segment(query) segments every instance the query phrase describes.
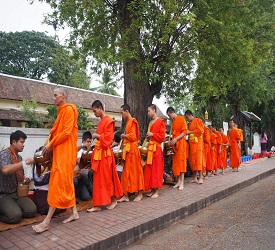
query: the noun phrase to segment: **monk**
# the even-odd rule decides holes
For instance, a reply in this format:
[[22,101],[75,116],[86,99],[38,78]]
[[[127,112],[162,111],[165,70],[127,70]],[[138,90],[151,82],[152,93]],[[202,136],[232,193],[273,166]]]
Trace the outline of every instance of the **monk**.
[[87,212],[95,212],[100,211],[102,206],[109,204],[111,205],[106,208],[110,210],[115,208],[117,204],[116,198],[119,198],[123,195],[121,186],[116,168],[116,164],[113,152],[111,147],[114,137],[115,122],[112,118],[106,115],[104,111],[103,105],[100,100],[95,100],[92,104],[92,109],[95,116],[101,119],[98,124],[97,131],[92,135],[92,139],[96,139],[94,150],[92,154],[92,170],[94,171],[93,178],[93,207],[87,210]]
[[212,177],[214,176],[215,170],[216,168],[217,170],[217,146],[216,148],[217,142],[217,136],[213,131],[212,126],[209,126],[210,132],[211,149],[211,155],[212,169],[212,173],[208,176]]
[[238,130],[235,126],[235,124],[233,120],[230,120],[229,125],[230,126],[229,135],[230,154],[230,167],[233,168],[233,172],[238,172],[241,160],[239,159],[241,158],[240,153],[240,147],[239,149],[240,141],[240,134]]
[[170,107],[168,107],[166,112],[169,118],[173,121],[172,126],[172,139],[171,143],[176,146],[175,147],[175,153],[173,154],[172,165],[173,174],[178,178],[177,184],[173,187],[178,189],[183,191],[184,187],[184,176],[187,170],[187,165],[186,161],[187,157],[187,149],[186,136],[188,131],[187,129],[187,125],[184,117],[176,114],[174,108]]
[[162,149],[162,145],[161,145],[165,138],[166,126],[165,121],[157,116],[157,110],[156,105],[152,104],[148,108],[148,116],[151,118],[149,130],[146,135],[150,140],[148,146],[148,151],[145,168],[144,173],[144,181],[145,191],[150,190],[151,188],[151,192],[147,196],[152,198],[156,198],[159,196],[158,191],[162,186],[163,181],[164,167],[164,161]]
[[221,152],[221,156],[220,160],[221,159],[220,163],[221,163],[220,167],[222,170],[222,175],[226,174],[225,173],[225,171],[227,167],[227,151],[228,141],[229,143],[227,135],[224,133],[224,129],[222,128],[220,128],[219,131],[222,137]]
[[[204,125],[201,119],[193,117],[193,113],[189,110],[188,109],[185,113],[185,117],[188,122],[189,122],[188,127],[188,131],[189,153],[189,160],[191,169],[193,173],[193,180],[191,180],[191,183],[195,183],[202,184],[203,182],[202,168],[203,162],[203,139]],[[197,179],[197,175],[199,172],[199,180]]]
[[216,136],[216,146],[215,144],[216,152],[216,163],[214,171],[215,176],[217,173],[218,175],[218,169],[222,168],[221,167],[221,163],[222,159],[221,153],[222,137],[219,131],[218,132],[215,126],[212,126],[212,130],[213,132]]
[[208,179],[209,175],[209,173],[211,173],[213,172],[213,168],[211,156],[211,133],[210,129],[206,126],[204,124],[203,142],[204,142],[203,153],[203,173],[205,173],[205,179]]
[[140,201],[143,197],[142,191],[144,190],[144,183],[143,168],[141,163],[141,159],[140,152],[138,146],[138,142],[140,138],[140,130],[138,122],[135,118],[133,118],[131,114],[129,105],[125,104],[121,106],[120,111],[122,115],[122,119],[126,121],[125,133],[121,134],[121,139],[123,139],[123,155],[122,157],[124,161],[124,167],[122,172],[121,183],[123,191],[123,197],[117,201],[122,202],[129,202],[129,193],[133,193],[137,191],[139,193],[133,201]]
[[41,233],[49,229],[51,219],[54,213],[56,208],[64,209],[67,208],[72,208],[72,214],[69,218],[64,220],[63,223],[65,223],[79,219],[79,217],[76,206],[76,202],[73,179],[74,175],[74,168],[76,163],[77,155],[78,125],[77,127],[78,112],[76,106],[67,102],[67,91],[62,87],[54,89],[54,101],[58,109],[58,115],[54,124],[50,132],[50,140],[49,144],[45,146],[42,152],[42,155],[53,154],[52,163],[51,175],[49,183],[48,198],[49,209],[46,217],[43,222],[32,227],[35,232]]

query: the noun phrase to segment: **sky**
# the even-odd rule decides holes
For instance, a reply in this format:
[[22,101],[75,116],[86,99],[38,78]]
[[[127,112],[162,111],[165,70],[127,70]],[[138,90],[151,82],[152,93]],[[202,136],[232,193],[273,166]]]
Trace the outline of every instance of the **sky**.
[[[35,0],[33,4],[30,4],[30,1],[26,0],[0,0],[0,31],[6,32],[27,31],[35,31],[44,32],[53,37],[55,34],[53,27],[42,23],[44,19],[44,15],[52,12],[52,11],[49,5],[43,2],[42,3],[37,0]],[[153,103],[157,105],[165,115],[167,107],[165,98],[161,97],[160,99],[154,99]],[[69,31],[67,30],[58,30],[56,34],[61,42],[68,35]],[[123,96],[123,89],[119,89],[118,93]],[[92,82],[96,82],[92,80],[98,78],[95,76],[91,76]]]

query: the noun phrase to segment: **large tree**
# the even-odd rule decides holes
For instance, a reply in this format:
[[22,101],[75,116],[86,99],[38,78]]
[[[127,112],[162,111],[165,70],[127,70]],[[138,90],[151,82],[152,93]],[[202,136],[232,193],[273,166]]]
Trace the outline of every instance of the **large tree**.
[[147,108],[151,103],[155,95],[159,95],[162,90],[170,94],[175,94],[185,89],[193,66],[194,38],[191,28],[194,16],[191,12],[192,1],[186,1],[172,0],[168,1],[130,0],[95,0],[65,1],[45,0],[54,9],[53,14],[48,17],[49,24],[54,21],[59,25],[68,25],[72,30],[70,40],[71,46],[84,58],[91,56],[96,59],[91,63],[95,68],[98,64],[107,63],[114,71],[122,70],[124,77],[124,102],[130,105],[133,115],[139,120],[143,134],[145,134],[148,120],[147,115]]
[[[201,107],[207,108],[211,113],[211,118],[216,117],[228,106],[231,107],[232,112],[241,127],[244,128],[244,121],[241,117],[239,111],[250,109],[254,106],[263,102],[274,93],[270,85],[268,78],[269,73],[272,69],[273,52],[275,40],[274,29],[275,16],[274,5],[274,1],[270,0],[252,0],[250,1],[199,1],[200,3],[194,10],[197,16],[195,24],[198,35],[198,39],[197,43],[199,52],[197,57],[198,67],[193,83],[195,86],[195,98]],[[222,109],[221,102],[224,108]]]
[[86,73],[86,66],[79,60],[74,58],[70,51],[61,45],[52,37],[48,36],[44,33],[32,31],[25,31],[21,32],[8,32],[10,33],[0,32],[0,72],[12,75],[24,77],[41,80],[47,79],[54,83],[89,89],[90,79]]

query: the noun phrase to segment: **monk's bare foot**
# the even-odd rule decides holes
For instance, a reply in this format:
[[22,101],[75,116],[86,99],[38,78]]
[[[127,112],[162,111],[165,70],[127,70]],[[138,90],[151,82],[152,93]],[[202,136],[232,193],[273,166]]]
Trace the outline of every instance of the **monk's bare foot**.
[[136,201],[134,202],[139,201],[144,197],[142,196],[144,195],[140,194],[132,201]]
[[148,197],[151,197],[154,193],[155,192],[151,192],[145,195]]
[[202,178],[207,179],[208,179],[208,176],[206,176]]
[[223,169],[221,174],[224,175],[225,173],[225,169],[224,171]]
[[79,217],[78,213],[74,214],[73,214],[68,218],[63,221],[64,224],[68,223],[72,221],[78,220],[79,218]]
[[198,184],[203,184],[203,179],[201,179],[203,178],[199,179]]
[[214,174],[212,173],[208,176],[210,177],[214,177]]
[[159,192],[155,192],[151,197],[152,198],[157,198],[159,196],[158,193]]
[[196,179],[194,179],[189,182],[191,183],[198,183],[198,180]]
[[87,212],[91,213],[92,212],[96,212],[101,211],[101,207],[93,207],[89,209],[87,209]]
[[110,206],[106,207],[108,210],[111,210],[115,208],[117,204],[117,201],[116,200],[112,202]]
[[118,201],[119,202],[128,202],[129,200],[130,199],[126,196],[121,197]]
[[43,222],[37,225],[32,226],[32,229],[37,233],[41,233],[48,230],[49,229],[49,225],[43,221]]
[[179,187],[179,190],[183,190],[184,188],[183,184],[182,186],[181,184]]
[[181,185],[178,183],[177,184],[173,186],[173,188],[177,188]]

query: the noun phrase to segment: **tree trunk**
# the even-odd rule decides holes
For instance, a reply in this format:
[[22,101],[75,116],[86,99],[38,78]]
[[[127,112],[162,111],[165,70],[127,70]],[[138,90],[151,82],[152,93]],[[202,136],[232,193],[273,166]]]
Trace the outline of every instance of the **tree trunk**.
[[124,64],[124,102],[130,106],[132,116],[138,120],[140,126],[141,134],[141,140],[144,139],[148,128],[149,120],[147,113],[148,106],[153,103],[152,102],[154,95],[150,89],[148,83],[140,80],[133,79],[135,64],[133,60]]

